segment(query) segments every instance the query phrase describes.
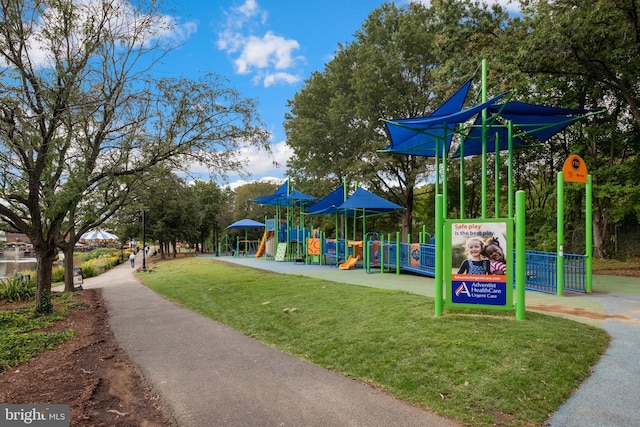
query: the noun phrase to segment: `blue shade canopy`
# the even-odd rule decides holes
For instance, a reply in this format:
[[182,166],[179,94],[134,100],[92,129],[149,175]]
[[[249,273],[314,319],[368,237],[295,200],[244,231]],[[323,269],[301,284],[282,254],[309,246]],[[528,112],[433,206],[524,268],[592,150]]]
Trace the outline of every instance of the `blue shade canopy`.
[[296,190],[289,191],[289,183],[288,181],[280,187],[276,192],[271,195],[252,199],[262,205],[292,206],[295,205],[297,206],[305,204],[316,199],[315,197],[302,193]]
[[251,219],[244,219],[237,221],[225,228],[227,229],[248,228],[260,228],[265,227],[265,224],[259,222]]
[[317,199],[316,197],[302,193],[297,190],[293,190],[289,195],[289,200],[299,206],[300,205],[304,205],[309,203]]
[[431,157],[436,157],[436,144],[439,144],[438,150],[440,154],[449,152],[452,137],[458,125],[465,122],[481,112],[482,110],[495,103],[509,92],[505,92],[487,101],[465,110],[445,115],[414,118],[384,120],[385,128],[391,143],[384,151],[401,154]]
[[318,201],[306,210],[305,213],[310,214],[324,214],[335,213],[338,206],[342,204],[345,201],[344,196],[344,187],[340,186],[334,190],[329,194],[323,198]]
[[[482,136],[481,129],[482,117],[478,116],[474,122],[474,126],[463,141],[464,157],[482,154]],[[508,130],[503,126],[488,126],[487,131],[487,153],[491,153],[495,152],[496,138],[498,141],[498,145],[499,151],[503,151],[508,150]],[[523,148],[529,145],[517,137],[512,137],[512,148]],[[459,158],[461,154],[461,150],[459,146],[452,158]],[[491,119],[487,120],[492,123]]]
[[363,211],[370,214],[389,213],[396,211],[404,210],[405,208],[372,193],[362,188],[358,188],[347,200],[338,206],[338,211],[351,213],[352,212]]
[[281,198],[285,200],[289,193],[289,181],[287,181],[275,192],[269,196],[265,196],[253,199],[255,201],[260,204],[267,205],[273,204],[277,204],[277,200]]
[[430,117],[443,116],[455,113],[461,111],[470,88],[473,79],[469,79],[450,97],[440,106],[433,112],[428,116]]
[[[487,129],[487,152],[495,152],[496,133],[499,139],[499,150],[508,150],[508,132],[503,124],[494,125],[499,117],[513,122],[514,134],[528,134],[536,138],[539,142],[544,142],[570,125],[593,111],[582,109],[572,109],[544,106],[513,101],[505,104],[497,104],[489,106],[488,110],[492,115],[488,120],[489,125]],[[482,136],[481,121],[479,117],[465,139],[464,150],[464,156],[482,154]],[[528,145],[520,139],[514,136],[513,141],[513,148],[519,148]],[[459,149],[452,157],[460,157]]]

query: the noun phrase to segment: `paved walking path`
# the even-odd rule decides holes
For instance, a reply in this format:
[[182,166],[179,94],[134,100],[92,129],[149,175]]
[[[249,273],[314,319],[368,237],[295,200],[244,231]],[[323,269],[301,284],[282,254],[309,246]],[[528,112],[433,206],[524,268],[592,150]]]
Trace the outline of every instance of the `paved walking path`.
[[[239,426],[343,427],[347,426],[386,427],[390,426],[407,427],[415,426],[456,427],[456,423],[410,405],[383,392],[301,360],[272,347],[265,345],[226,326],[180,307],[149,290],[134,277],[128,262],[94,278],[85,280],[83,288],[100,287],[109,311],[109,324],[117,340],[156,391],[181,427]],[[141,264],[140,255],[135,262],[138,268]]]
[[[456,423],[411,406],[384,393],[313,365],[258,342],[223,325],[177,306],[144,287],[132,274],[133,269],[126,263],[98,277],[85,280],[84,288],[100,287],[109,309],[111,327],[118,341],[171,410],[180,426],[193,427],[220,425],[237,426],[456,426]],[[566,297],[530,292],[526,296],[527,310],[558,306],[588,311],[598,315],[592,318],[566,313],[561,315],[604,327],[613,337],[611,345],[594,369],[594,373],[548,422],[551,427],[640,426],[640,279],[594,275],[594,294]],[[361,270],[342,271],[334,267],[269,261],[250,257],[221,257],[216,259],[271,271],[315,277],[359,285],[404,290],[433,297],[433,279],[414,275],[367,274]],[[136,265],[141,266],[140,254]]]

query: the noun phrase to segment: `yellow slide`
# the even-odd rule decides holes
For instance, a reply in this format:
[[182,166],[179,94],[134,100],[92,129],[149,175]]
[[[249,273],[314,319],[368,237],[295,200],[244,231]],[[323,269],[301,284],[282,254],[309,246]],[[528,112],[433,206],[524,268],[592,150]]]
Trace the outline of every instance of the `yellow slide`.
[[258,249],[256,253],[256,257],[258,258],[262,256],[264,253],[266,247],[266,243],[268,235],[268,232],[265,230],[261,241]]
[[339,269],[344,270],[352,269],[352,268],[356,266],[356,265],[360,259],[361,259],[359,254],[355,257],[354,257],[350,255],[345,262],[339,265]]

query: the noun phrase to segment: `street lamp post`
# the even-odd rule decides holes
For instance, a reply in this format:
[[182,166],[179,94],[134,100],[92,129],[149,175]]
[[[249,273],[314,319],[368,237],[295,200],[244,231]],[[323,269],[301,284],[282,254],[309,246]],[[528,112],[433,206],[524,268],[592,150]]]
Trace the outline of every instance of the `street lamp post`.
[[145,212],[143,208],[142,213],[142,227],[143,249],[142,247],[143,252],[142,267],[142,271],[146,271],[146,237],[145,216]]

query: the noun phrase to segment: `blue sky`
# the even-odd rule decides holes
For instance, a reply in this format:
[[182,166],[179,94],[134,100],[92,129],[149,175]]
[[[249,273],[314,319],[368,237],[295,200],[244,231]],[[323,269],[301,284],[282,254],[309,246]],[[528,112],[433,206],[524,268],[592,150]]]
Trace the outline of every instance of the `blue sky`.
[[[286,146],[283,125],[287,102],[303,87],[304,81],[315,71],[321,71],[341,44],[349,43],[369,14],[385,2],[376,0],[320,0],[294,3],[290,0],[173,0],[177,37],[184,40],[183,44],[165,57],[156,72],[195,78],[206,73],[213,72],[229,80],[229,85],[237,89],[243,96],[258,99],[259,115],[271,133],[272,159],[267,159],[264,153],[247,152],[243,153],[250,162],[248,168],[252,175],[246,181],[230,173],[229,180],[233,187],[249,181],[265,178],[283,178],[286,172],[285,164],[290,155],[290,149]],[[273,159],[280,164],[279,168],[273,168]],[[407,1],[396,1],[397,6],[403,5]],[[508,0],[500,1],[506,5]]]

